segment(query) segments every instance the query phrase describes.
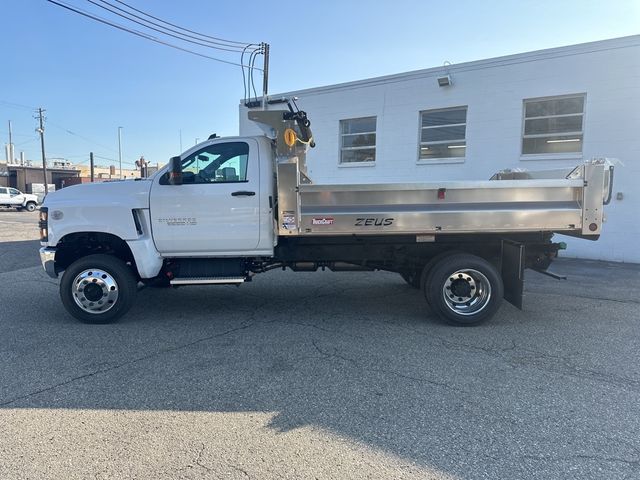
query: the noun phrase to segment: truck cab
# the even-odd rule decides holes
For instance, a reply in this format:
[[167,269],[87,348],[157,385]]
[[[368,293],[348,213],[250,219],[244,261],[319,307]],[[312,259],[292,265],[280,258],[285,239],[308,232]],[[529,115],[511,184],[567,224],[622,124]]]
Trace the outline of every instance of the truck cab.
[[197,256],[272,256],[275,242],[273,223],[274,184],[273,165],[270,141],[264,137],[232,137],[228,138],[218,138],[201,143],[180,157],[182,180],[179,184],[170,181],[168,167],[161,171],[153,178],[150,193],[150,215],[155,247],[162,256],[188,257]]

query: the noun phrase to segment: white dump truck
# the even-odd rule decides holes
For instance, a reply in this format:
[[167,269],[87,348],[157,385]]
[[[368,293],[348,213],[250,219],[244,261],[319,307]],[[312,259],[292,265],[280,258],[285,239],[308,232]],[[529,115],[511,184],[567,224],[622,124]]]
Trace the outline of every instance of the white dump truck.
[[606,160],[593,160],[566,171],[525,172],[502,171],[489,180],[390,184],[314,185],[306,171],[306,152],[314,143],[306,113],[289,106],[289,110],[250,110],[248,116],[266,130],[263,136],[217,138],[213,136],[182,154],[149,179],[86,184],[67,188],[48,195],[40,212],[41,258],[45,271],[54,278],[61,274],[60,299],[70,314],[85,323],[108,323],[124,315],[134,302],[139,285],[164,286],[240,284],[251,281],[254,276],[272,269],[354,271],[396,271],[412,286],[423,291],[431,311],[452,324],[473,326],[494,316],[504,298],[521,309],[525,267],[545,273],[562,244],[551,241],[555,232],[596,241],[603,224],[603,206],[610,200],[614,167]]

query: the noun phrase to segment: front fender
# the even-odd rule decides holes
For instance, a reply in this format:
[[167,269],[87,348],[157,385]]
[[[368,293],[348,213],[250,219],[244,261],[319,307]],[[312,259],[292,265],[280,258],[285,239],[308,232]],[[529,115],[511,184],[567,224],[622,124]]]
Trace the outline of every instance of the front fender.
[[85,184],[67,187],[47,195],[43,206],[48,208],[49,214],[49,246],[55,246],[62,237],[71,233],[82,232],[100,232],[112,234],[126,241],[137,240],[140,236],[136,228],[132,211],[148,209],[150,182],[146,181],[121,181]]
[[163,264],[163,259],[155,248],[152,239],[149,238],[132,241],[128,241],[126,242],[130,249],[134,258],[139,276],[144,279],[148,279],[156,277],[159,273]]
[[151,232],[151,223],[149,210],[147,209],[137,211],[140,226],[142,233],[136,240],[127,240],[126,242],[130,249],[134,258],[137,268],[139,276],[146,279],[156,277],[159,273],[163,265],[163,259],[154,244]]
[[81,206],[67,205],[63,207],[50,206],[48,224],[48,246],[55,246],[65,236],[73,233],[84,232],[98,232],[111,234],[125,241],[136,240],[141,236],[137,232],[133,216],[133,211],[119,206]]

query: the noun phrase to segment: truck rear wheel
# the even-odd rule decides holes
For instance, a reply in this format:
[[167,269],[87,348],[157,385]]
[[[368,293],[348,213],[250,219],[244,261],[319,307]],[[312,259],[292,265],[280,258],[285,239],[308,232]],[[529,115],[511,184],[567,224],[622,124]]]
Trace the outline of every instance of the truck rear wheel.
[[121,317],[132,307],[137,291],[137,281],[130,267],[121,260],[109,255],[97,254],[84,257],[71,264],[65,271],[60,283],[60,294],[63,304],[68,312],[77,319],[84,323],[93,324],[101,324],[112,323]]
[[428,302],[435,313],[446,321],[455,325],[466,326],[477,325],[492,318],[500,306],[502,301],[504,290],[501,277],[496,268],[490,263],[482,258],[468,254],[453,254],[444,257],[437,262],[429,273],[423,287]]
[[405,269],[400,271],[400,274],[407,284],[417,289],[421,289],[432,268],[444,257],[457,253],[456,251],[445,251],[433,257],[425,264],[416,264],[417,266],[413,269]]

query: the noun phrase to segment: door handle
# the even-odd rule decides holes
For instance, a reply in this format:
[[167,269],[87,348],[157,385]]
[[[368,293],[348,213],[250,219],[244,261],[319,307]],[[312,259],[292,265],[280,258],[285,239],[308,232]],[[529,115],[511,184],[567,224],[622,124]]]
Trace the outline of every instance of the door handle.
[[256,193],[253,191],[236,191],[231,193],[232,196],[254,196]]

